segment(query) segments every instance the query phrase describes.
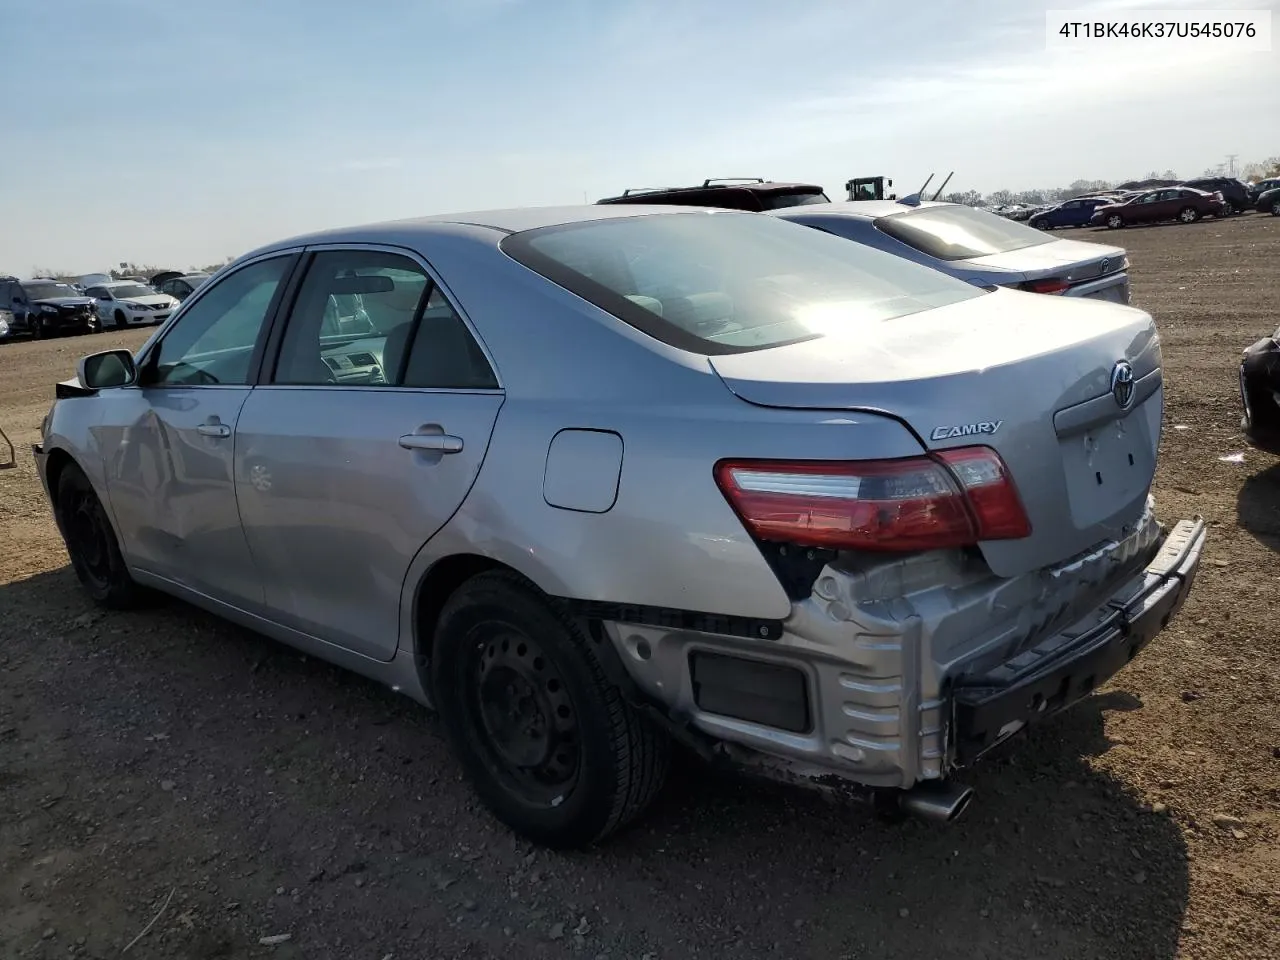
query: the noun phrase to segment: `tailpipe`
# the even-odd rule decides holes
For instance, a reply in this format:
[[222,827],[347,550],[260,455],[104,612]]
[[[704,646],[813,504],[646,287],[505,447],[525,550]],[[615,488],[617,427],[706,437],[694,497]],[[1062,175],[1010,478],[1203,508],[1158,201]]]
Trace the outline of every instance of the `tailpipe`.
[[899,794],[898,803],[901,810],[919,818],[941,822],[951,822],[958,818],[968,806],[974,795],[972,788],[946,781],[925,781]]

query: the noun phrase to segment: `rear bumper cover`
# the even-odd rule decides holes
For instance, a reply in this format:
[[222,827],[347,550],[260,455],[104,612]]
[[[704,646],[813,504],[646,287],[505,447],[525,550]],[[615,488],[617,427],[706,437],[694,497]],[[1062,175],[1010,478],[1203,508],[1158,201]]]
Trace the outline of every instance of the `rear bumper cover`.
[[921,781],[941,779],[1032,722],[1063,709],[1117,672],[1163,628],[1184,602],[1197,571],[1206,534],[1203,520],[1184,520],[1166,534],[1155,521],[1150,504],[1127,538],[1107,543],[1060,566],[1005,580],[955,554],[932,554],[866,563],[828,564],[818,578],[811,597],[797,603],[778,635],[728,635],[707,627],[646,624],[606,616],[599,619],[635,694],[678,728],[698,734],[728,758],[778,778],[822,786],[836,781],[867,787],[908,788]]
[[1083,632],[1064,631],[981,677],[964,679],[954,690],[954,760],[965,765],[1030,724],[1054,714],[1079,701],[1132,660],[1179,612],[1189,593],[1198,569],[1206,535],[1204,520],[1183,520],[1173,528],[1155,559],[1145,569],[1132,595],[1113,599],[1095,613],[1097,622]]

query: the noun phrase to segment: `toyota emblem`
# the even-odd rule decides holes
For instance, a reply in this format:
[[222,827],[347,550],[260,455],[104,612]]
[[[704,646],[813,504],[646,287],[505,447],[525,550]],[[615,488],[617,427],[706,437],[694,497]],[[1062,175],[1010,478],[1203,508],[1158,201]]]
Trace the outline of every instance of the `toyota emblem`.
[[1127,410],[1132,406],[1135,392],[1135,379],[1131,365],[1126,361],[1122,360],[1115,364],[1111,373],[1110,384],[1112,395],[1120,410]]

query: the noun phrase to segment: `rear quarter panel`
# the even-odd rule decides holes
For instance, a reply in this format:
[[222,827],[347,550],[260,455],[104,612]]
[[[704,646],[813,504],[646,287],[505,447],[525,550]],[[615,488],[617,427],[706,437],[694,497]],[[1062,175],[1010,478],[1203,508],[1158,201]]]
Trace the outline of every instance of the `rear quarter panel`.
[[[496,364],[506,396],[480,476],[461,509],[416,557],[406,585],[411,589],[434,563],[453,554],[479,553],[513,567],[551,594],[577,599],[639,604],[768,619],[786,617],[792,608],[788,597],[714,482],[713,465],[721,458],[837,459],[908,456],[922,451],[916,439],[896,421],[872,415],[763,409],[733,397],[704,358],[666,347],[560,288],[477,241],[422,249],[478,330]],[[566,427],[615,432],[622,438],[622,464],[616,499],[606,513],[551,507],[543,494],[548,451],[554,436]]]

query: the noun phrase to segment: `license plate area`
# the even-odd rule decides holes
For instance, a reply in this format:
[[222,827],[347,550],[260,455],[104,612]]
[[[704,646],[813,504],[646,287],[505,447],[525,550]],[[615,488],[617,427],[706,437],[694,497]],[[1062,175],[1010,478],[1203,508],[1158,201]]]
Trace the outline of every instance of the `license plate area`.
[[1081,528],[1105,521],[1147,493],[1154,471],[1154,454],[1140,417],[1130,416],[1077,433],[1059,442],[1065,474],[1070,509],[1076,525]]

